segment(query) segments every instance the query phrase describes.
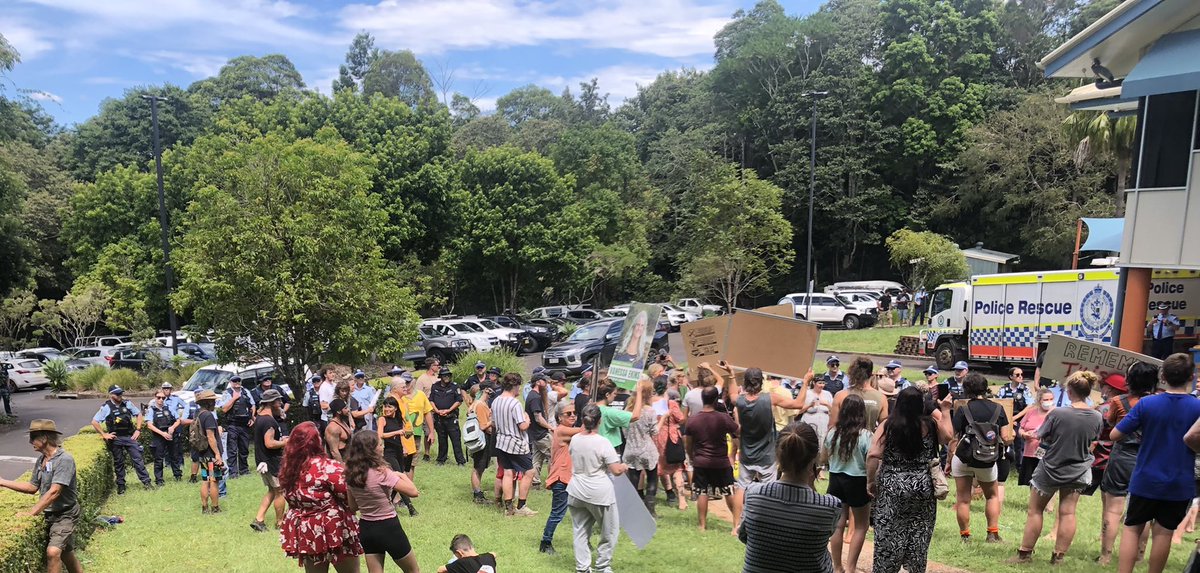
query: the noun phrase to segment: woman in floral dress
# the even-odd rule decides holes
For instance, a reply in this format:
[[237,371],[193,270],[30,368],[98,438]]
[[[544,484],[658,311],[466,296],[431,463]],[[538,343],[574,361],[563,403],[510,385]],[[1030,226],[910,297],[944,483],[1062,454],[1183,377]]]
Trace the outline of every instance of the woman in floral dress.
[[280,474],[280,483],[288,508],[281,530],[282,548],[288,556],[298,559],[307,573],[328,572],[330,563],[338,573],[356,573],[360,570],[358,556],[363,553],[357,523],[353,520],[354,509],[348,491],[342,464],[327,458],[315,424],[306,421],[293,429],[286,444]]
[[939,403],[940,408],[932,417],[924,415],[924,399],[921,391],[913,386],[900,391],[896,401],[896,409],[876,429],[868,458],[868,492],[874,499],[875,540],[873,573],[896,573],[903,567],[910,573],[925,573],[928,552],[936,517],[936,500],[933,495],[929,461],[937,459],[937,445],[948,442],[953,435],[950,423],[950,396]]

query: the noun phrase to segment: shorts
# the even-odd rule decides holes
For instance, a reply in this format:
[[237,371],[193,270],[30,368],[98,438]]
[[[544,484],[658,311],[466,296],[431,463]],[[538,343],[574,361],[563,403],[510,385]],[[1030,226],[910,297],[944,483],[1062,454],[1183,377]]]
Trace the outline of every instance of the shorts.
[[745,490],[751,483],[768,483],[777,480],[778,468],[777,464],[773,464],[767,467],[748,464],[742,464],[739,469],[737,481],[738,486]]
[[997,481],[1002,484],[1007,482],[1011,472],[1012,464],[1010,460],[1007,456],[1004,456],[999,459],[996,464],[997,472]]
[[485,448],[472,454],[471,455],[474,471],[482,477],[484,471],[486,471],[490,464],[491,458],[491,452],[489,448],[485,447]]
[[1081,493],[1082,495],[1091,496],[1101,487],[1103,477],[1105,473],[1105,468],[1091,467],[1091,482]]
[[1018,475],[1018,484],[1027,486],[1030,485],[1032,476],[1040,462],[1040,458],[1034,457],[1023,457],[1022,463]]
[[261,473],[260,475],[265,486],[270,489],[277,490],[280,488],[280,485],[278,477],[269,473]]
[[998,475],[998,470],[995,463],[985,468],[979,468],[970,466],[955,455],[951,456],[951,478],[965,478],[969,477],[973,478],[981,483],[991,483],[997,481]]
[[[206,481],[212,480],[215,481],[220,481],[224,476],[224,465],[216,465],[214,459],[206,459],[203,455],[200,461],[201,465],[200,472],[200,476],[201,480]],[[210,467],[212,468],[211,473],[210,472]]]
[[836,472],[830,472],[827,494],[838,498],[845,505],[852,508],[864,507],[870,503],[870,498],[867,493],[867,480],[865,476],[853,476]]
[[693,468],[692,477],[692,492],[698,495],[706,495],[713,499],[717,499],[733,494],[735,482],[732,467],[720,468],[698,468]]
[[48,532],[48,547],[56,547],[65,553],[74,550],[74,533],[80,514],[80,507],[77,503],[73,508],[56,515],[44,514]]
[[[1044,473],[1039,471],[1034,474],[1031,478],[1030,483],[1031,488],[1045,497],[1052,497],[1055,493],[1064,494],[1079,493],[1087,489],[1090,484],[1091,475],[1090,471],[1083,474],[1075,481],[1066,483],[1055,483],[1047,482]],[[1039,464],[1040,470],[1045,468]]]
[[533,469],[532,457],[530,453],[520,454],[513,454],[497,449],[495,452],[498,466],[504,470],[511,470],[517,472],[524,473]]
[[1129,494],[1127,499],[1126,514],[1124,525],[1129,526],[1141,525],[1153,520],[1159,525],[1166,529],[1174,531],[1185,518],[1191,504],[1191,500],[1177,501],[1157,500],[1141,497],[1134,494]]
[[387,554],[395,561],[402,559],[412,552],[412,547],[397,517],[394,516],[388,519],[376,521],[359,520],[359,529],[360,539],[364,554],[369,555]]

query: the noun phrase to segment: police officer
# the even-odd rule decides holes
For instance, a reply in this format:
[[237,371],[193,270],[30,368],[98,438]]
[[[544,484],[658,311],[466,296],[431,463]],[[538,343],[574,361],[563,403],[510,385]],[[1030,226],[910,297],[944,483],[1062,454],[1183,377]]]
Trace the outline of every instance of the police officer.
[[172,450],[178,435],[177,430],[182,425],[180,411],[171,409],[166,403],[165,389],[160,389],[147,409],[147,428],[152,432],[152,440],[151,444],[154,461],[154,476],[156,485],[160,486],[165,485],[163,476],[164,462],[170,462],[176,481],[180,481],[182,477],[182,464],[175,461]]
[[248,456],[251,438],[249,429],[252,424],[255,402],[248,392],[241,386],[241,377],[235,374],[229,381],[229,387],[222,395],[216,405],[224,419],[227,434],[226,455],[228,462],[228,479],[235,479],[240,476],[249,474],[248,463]]
[[267,391],[273,389],[277,391],[279,395],[278,401],[280,405],[279,416],[276,421],[280,426],[280,434],[276,437],[286,436],[288,432],[287,423],[287,413],[290,408],[291,394],[290,389],[286,383],[280,386],[275,386],[273,382],[273,376],[270,372],[261,377],[258,387],[250,391],[250,395],[253,402],[257,405],[263,402],[262,397]]
[[164,404],[175,416],[179,422],[174,432],[174,438],[170,441],[168,450],[169,454],[167,459],[178,482],[182,477],[183,453],[186,439],[187,421],[191,412],[186,402],[177,396],[173,394],[173,385],[169,382],[164,382],[159,389],[165,395]]
[[431,387],[429,398],[433,405],[434,426],[438,439],[437,465],[444,465],[448,459],[447,439],[453,448],[455,460],[459,466],[465,466],[466,458],[463,452],[459,422],[459,407],[462,401],[459,389],[452,381],[452,372],[447,368],[439,371],[439,381]]
[[318,427],[319,431],[323,437],[324,425],[322,419],[322,413],[321,402],[318,389],[323,379],[321,375],[313,375],[306,381],[303,397],[302,406],[307,414],[310,421],[314,422]]
[[902,376],[902,364],[897,360],[891,360],[885,367],[887,374],[895,383],[895,389],[897,393],[911,385],[911,382]]
[[970,370],[968,364],[964,361],[957,361],[953,367],[954,375],[946,380],[953,400],[962,400],[966,399],[965,391],[963,385],[963,381]]
[[10,397],[10,380],[8,371],[3,364],[0,364],[0,399],[3,403],[5,415],[11,417],[13,416],[11,408]]
[[845,372],[840,371],[840,359],[835,355],[831,355],[827,358],[826,363],[828,370],[823,376],[826,391],[830,392],[831,395],[835,395],[842,390],[849,387],[849,379]]
[[356,432],[365,429],[371,431],[375,431],[374,416],[378,392],[366,382],[366,374],[361,370],[354,371],[351,395],[357,404],[357,410],[352,413]]
[[[999,399],[1012,399],[1013,403],[1012,410],[1014,417],[1034,402],[1033,395],[1025,382],[1023,369],[1019,367],[1011,367],[1008,372],[1008,382],[999,388],[996,394]],[[1020,437],[1019,432],[1014,432],[1014,440],[1007,454],[1019,467],[1023,460],[1023,452],[1024,440]]]
[[139,479],[147,489],[152,489],[151,480],[144,466],[141,445],[137,442],[143,420],[142,413],[133,403],[123,398],[124,389],[117,385],[112,385],[108,390],[109,398],[100,408],[90,423],[103,438],[113,458],[118,496],[126,492],[125,473],[125,460],[129,458]]

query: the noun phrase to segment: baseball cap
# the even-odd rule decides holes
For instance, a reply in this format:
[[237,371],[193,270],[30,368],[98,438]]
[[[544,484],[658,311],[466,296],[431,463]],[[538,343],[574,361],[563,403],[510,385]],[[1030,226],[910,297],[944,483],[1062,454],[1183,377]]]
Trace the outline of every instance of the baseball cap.
[[939,374],[939,370],[934,366],[933,367],[932,365],[923,370],[924,375],[925,374],[932,374],[936,375]]
[[319,375],[315,375],[315,374],[310,377],[310,382],[318,382],[322,381],[322,377]]
[[453,377],[453,373],[450,369],[446,368],[448,369],[444,369],[439,372],[439,377],[442,378],[451,378]]
[[231,382],[240,382],[242,379],[240,375],[234,374],[236,375],[231,376],[229,380]]
[[173,385],[169,382],[163,382],[161,386],[159,387],[162,389],[173,389]]
[[969,369],[967,362],[963,361],[959,361],[954,364],[953,370],[957,371]]
[[593,363],[588,362],[584,365],[581,371],[581,373],[587,373],[592,371],[593,369]]
[[397,366],[393,366],[387,373],[392,376],[396,376],[402,374],[405,370]]
[[108,393],[111,394],[122,395],[125,391],[118,385],[113,384],[108,389]]
[[531,378],[531,382],[544,381],[548,379],[544,372],[539,372],[532,375]]
[[360,369],[354,372],[353,377],[356,378],[365,378],[366,376],[364,372]]
[[566,376],[562,371],[557,371],[550,375],[551,380],[560,381],[566,381]]
[[336,413],[340,412],[346,408],[348,404],[343,400],[338,398],[330,402],[329,411],[332,413]]
[[1128,392],[1128,386],[1124,375],[1117,373],[1111,373],[1103,379],[1103,383],[1108,385],[1122,393]]
[[536,366],[531,370],[531,375],[535,375],[540,374],[545,372],[545,367],[541,366]]
[[832,355],[827,358],[826,363],[827,365],[833,363],[839,363],[840,365],[840,360],[836,355]]
[[897,360],[892,360],[884,367],[887,369],[897,369],[902,368],[902,364]]
[[413,381],[413,377],[411,373],[406,371],[404,372],[403,372],[399,375],[401,379],[405,380],[407,382],[411,382]]
[[500,368],[496,367],[493,367],[488,370],[488,373],[493,374],[499,375],[502,373]]
[[482,368],[486,368],[486,363],[482,361],[477,361],[474,368],[478,369]]

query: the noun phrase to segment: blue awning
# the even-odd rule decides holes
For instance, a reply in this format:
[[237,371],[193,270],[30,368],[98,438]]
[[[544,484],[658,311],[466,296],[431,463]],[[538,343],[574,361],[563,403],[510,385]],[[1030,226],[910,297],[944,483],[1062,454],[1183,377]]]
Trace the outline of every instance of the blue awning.
[[1153,95],[1195,90],[1200,89],[1200,43],[1200,29],[1166,35],[1159,39],[1132,69],[1123,82],[1121,95],[1125,98],[1136,98]]
[[1088,235],[1086,240],[1080,248],[1081,252],[1091,251],[1120,252],[1121,248],[1124,223],[1124,218],[1083,218],[1083,222],[1088,230]]

